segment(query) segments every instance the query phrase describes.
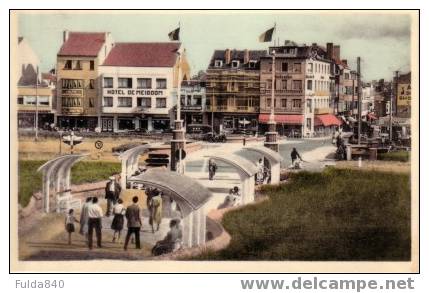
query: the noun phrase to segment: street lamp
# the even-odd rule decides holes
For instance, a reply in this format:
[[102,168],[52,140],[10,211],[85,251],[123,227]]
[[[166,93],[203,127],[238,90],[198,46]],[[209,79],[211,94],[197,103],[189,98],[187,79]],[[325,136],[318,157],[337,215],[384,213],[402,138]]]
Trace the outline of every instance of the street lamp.
[[271,108],[270,115],[268,123],[268,130],[266,133],[266,140],[264,144],[264,146],[265,146],[277,152],[279,151],[279,149],[277,141],[277,137],[276,126],[274,109],[275,95],[275,54],[275,50],[272,50],[272,70],[271,91]]

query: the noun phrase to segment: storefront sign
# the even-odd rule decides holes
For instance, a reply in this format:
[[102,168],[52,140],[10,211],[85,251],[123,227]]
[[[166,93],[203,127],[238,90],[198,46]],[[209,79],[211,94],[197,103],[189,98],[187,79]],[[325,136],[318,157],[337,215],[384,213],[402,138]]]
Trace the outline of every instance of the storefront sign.
[[61,94],[63,96],[79,96],[79,97],[83,96],[83,90],[81,89],[62,89]]
[[399,84],[398,87],[398,96],[397,105],[400,106],[406,106],[411,104],[411,85],[409,84]]
[[164,96],[165,94],[163,90],[158,90],[138,89],[105,89],[104,92],[105,95],[124,95],[133,96],[137,95],[142,96]]

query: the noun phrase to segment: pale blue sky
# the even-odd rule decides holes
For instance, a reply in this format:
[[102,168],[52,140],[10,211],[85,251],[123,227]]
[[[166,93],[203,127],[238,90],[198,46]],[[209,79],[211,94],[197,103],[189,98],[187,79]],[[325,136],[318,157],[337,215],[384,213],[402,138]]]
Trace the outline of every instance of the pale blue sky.
[[399,69],[405,71],[410,69],[410,18],[406,15],[375,15],[347,14],[343,15],[297,14],[248,13],[230,14],[223,12],[212,14],[165,14],[161,12],[157,14],[98,15],[84,14],[77,15],[69,14],[52,14],[20,15],[18,22],[18,34],[25,37],[38,55],[42,62],[41,68],[46,71],[54,66],[57,52],[62,44],[62,31],[66,29],[72,31],[110,31],[115,41],[128,42],[168,41],[167,33],[175,28],[180,20],[181,24],[181,40],[186,48],[193,73],[206,68],[214,49],[234,48],[265,49],[272,43],[258,43],[258,36],[276,22],[277,26],[275,37],[282,43],[287,39],[302,43],[310,44],[314,42],[324,45],[329,41],[341,45],[341,54],[343,59],[347,59],[354,68],[356,56],[362,56],[362,73],[365,80],[384,78],[390,79],[393,70]]

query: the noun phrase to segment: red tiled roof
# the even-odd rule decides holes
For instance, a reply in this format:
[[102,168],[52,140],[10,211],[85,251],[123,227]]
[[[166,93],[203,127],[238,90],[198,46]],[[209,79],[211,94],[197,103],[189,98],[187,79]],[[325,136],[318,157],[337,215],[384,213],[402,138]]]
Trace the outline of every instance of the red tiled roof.
[[69,32],[68,39],[63,44],[57,56],[97,56],[105,41],[105,33],[79,32]]
[[[275,115],[275,120],[277,123],[293,125],[302,125],[303,121],[303,115],[291,114],[285,114],[283,115]],[[261,123],[265,123],[269,121],[270,114],[260,114],[259,117],[259,122]]]
[[339,126],[343,123],[334,115],[332,114],[324,114],[322,115],[315,115],[315,119],[314,124],[316,126],[324,125],[322,126],[330,126],[334,125]]
[[163,43],[116,43],[110,52],[103,64],[103,66],[118,66],[141,67],[172,67],[176,62],[177,56],[176,52],[180,47],[180,43],[174,42],[167,42]]

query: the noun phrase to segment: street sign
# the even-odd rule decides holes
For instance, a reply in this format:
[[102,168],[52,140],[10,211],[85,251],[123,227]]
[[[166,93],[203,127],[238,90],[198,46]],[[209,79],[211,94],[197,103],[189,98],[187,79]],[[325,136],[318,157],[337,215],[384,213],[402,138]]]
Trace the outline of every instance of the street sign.
[[[178,149],[177,151],[176,149],[175,156],[177,160],[181,160],[185,159],[186,155],[186,152],[182,149]],[[181,158],[180,156],[181,153]]]
[[103,147],[103,142],[101,140],[97,140],[95,143],[95,148],[100,149],[104,148]]

